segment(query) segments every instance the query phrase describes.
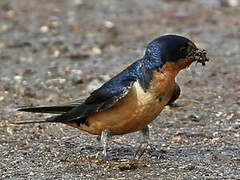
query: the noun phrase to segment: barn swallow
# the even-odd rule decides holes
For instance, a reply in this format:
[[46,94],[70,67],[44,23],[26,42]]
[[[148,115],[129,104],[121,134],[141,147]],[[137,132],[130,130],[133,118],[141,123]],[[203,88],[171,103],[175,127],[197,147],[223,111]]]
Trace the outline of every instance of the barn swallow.
[[15,124],[44,123],[63,123],[95,135],[101,136],[101,142],[103,146],[105,157],[107,154],[106,150],[109,137],[115,135],[121,135],[137,131],[142,131],[144,142],[149,140],[149,131],[148,124],[152,122],[160,113],[166,105],[173,103],[180,96],[180,89],[175,79],[179,71],[189,66],[194,62],[201,63],[203,66],[208,60],[205,50],[198,49],[194,43],[188,39],[184,37],[176,35],[167,35],[156,38],[148,44],[144,56],[135,62],[101,86],[100,88],[92,92],[88,98],[66,104],[53,106],[23,107],[17,110],[36,113],[47,113],[58,114],[41,121],[37,121],[19,122]]

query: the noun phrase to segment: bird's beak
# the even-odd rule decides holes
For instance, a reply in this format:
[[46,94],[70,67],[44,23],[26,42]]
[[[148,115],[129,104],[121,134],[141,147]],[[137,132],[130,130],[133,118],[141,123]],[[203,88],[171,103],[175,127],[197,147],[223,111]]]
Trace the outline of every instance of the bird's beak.
[[188,58],[194,59],[192,60],[197,62],[195,63],[201,63],[204,67],[207,61],[209,61],[209,60],[206,55],[207,54],[205,49],[196,49],[192,51],[188,56]]

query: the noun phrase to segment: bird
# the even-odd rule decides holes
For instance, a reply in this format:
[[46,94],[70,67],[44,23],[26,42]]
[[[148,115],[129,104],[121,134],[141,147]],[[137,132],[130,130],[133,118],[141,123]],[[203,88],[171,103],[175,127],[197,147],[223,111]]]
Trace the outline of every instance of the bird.
[[180,88],[175,79],[178,73],[189,66],[194,62],[204,65],[209,60],[206,55],[206,50],[198,48],[192,41],[185,37],[178,35],[171,34],[161,36],[151,41],[147,46],[143,57],[135,61],[125,69],[104,84],[99,88],[95,90],[84,100],[78,100],[65,104],[49,106],[40,106],[22,107],[16,110],[20,111],[36,113],[50,113],[54,115],[41,121],[34,121],[16,122],[16,124],[47,123],[63,123],[94,135],[99,135],[103,148],[103,154],[107,157],[107,147],[110,137],[116,135],[122,135],[138,131],[142,132],[143,138],[143,142],[148,142],[150,138],[148,125],[158,116],[166,105],[171,105],[180,96]]

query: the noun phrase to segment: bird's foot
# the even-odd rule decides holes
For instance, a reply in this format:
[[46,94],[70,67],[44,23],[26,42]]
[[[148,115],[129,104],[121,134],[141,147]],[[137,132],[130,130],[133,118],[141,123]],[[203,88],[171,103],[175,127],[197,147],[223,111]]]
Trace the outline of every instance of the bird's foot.
[[135,152],[131,161],[131,164],[137,164],[139,160],[145,152],[147,148],[149,145],[148,141],[145,141],[141,142],[141,143],[137,148]]
[[131,163],[136,164],[144,153],[149,145],[150,135],[149,128],[150,127],[146,126],[144,128],[140,130],[141,133],[143,138],[141,143],[140,144],[137,148],[135,152],[131,161]]

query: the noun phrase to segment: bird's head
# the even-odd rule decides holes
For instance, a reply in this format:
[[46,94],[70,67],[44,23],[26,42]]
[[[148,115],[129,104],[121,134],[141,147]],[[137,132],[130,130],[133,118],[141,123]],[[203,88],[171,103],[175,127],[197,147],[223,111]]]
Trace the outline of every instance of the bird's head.
[[195,62],[200,63],[205,66],[205,62],[209,60],[206,56],[206,51],[204,50],[198,49],[194,43],[188,39],[184,37],[176,35],[167,35],[157,38],[148,44],[146,51],[145,56],[152,61],[156,69],[156,63],[161,68],[165,65],[169,64],[177,70],[175,71],[179,71],[189,66],[192,62],[197,61]]

